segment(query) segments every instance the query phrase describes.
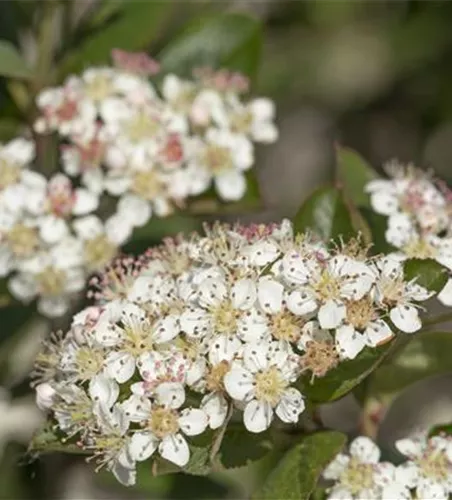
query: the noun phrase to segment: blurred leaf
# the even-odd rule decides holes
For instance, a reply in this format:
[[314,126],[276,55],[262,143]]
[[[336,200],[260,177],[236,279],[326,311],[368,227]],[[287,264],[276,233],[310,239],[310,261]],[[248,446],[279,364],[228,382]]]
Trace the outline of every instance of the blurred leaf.
[[434,436],[441,435],[452,436],[452,423],[447,423],[449,424],[444,424],[435,426],[431,429],[429,433],[429,437]]
[[372,246],[371,251],[374,255],[382,253],[385,254],[395,251],[396,249],[386,241],[385,236],[387,225],[387,217],[376,213],[370,209],[363,207],[360,212],[367,224],[371,232],[372,242]]
[[269,431],[264,432],[257,435],[252,434],[245,429],[242,424],[240,427],[229,427],[224,435],[219,454],[221,465],[227,469],[246,466],[250,463],[260,459],[268,453],[272,447],[272,443]]
[[233,202],[224,202],[219,199],[213,187],[201,195],[193,198],[188,203],[188,212],[195,215],[223,215],[234,214],[249,211],[257,210],[262,208],[262,203],[258,180],[253,170],[250,170],[245,173],[247,189],[244,195],[240,200]]
[[10,500],[26,498],[27,494],[24,490],[25,486],[18,463],[23,456],[23,449],[14,443],[7,443],[2,450],[2,458],[0,464],[0,483],[1,493],[0,498]]
[[24,79],[28,79],[32,78],[33,74],[32,70],[28,67],[26,62],[13,44],[5,40],[0,40],[0,75],[8,77]]
[[451,371],[452,332],[425,332],[415,336],[399,351],[391,358],[390,362],[382,364],[373,374],[368,389],[368,394],[378,399],[385,398],[390,398],[407,386],[419,380],[435,375]]
[[337,400],[345,395],[364,380],[370,373],[378,367],[390,350],[395,344],[393,340],[383,345],[375,348],[366,347],[355,359],[342,361],[337,367],[333,369],[322,378],[316,378],[311,384],[310,376],[305,375],[299,380],[302,384],[302,391],[311,401],[319,403]]
[[404,262],[404,272],[406,280],[411,280],[415,279],[416,283],[424,287],[430,291],[439,292],[445,285],[448,279],[448,271],[439,263],[431,259],[410,259]]
[[73,443],[66,443],[62,442],[62,436],[58,435],[50,423],[47,423],[44,427],[38,430],[34,435],[30,442],[28,449],[28,454],[33,455],[38,454],[36,455],[58,452],[74,454],[88,454],[88,453]]
[[277,499],[292,500],[308,499],[313,491],[322,472],[331,460],[339,453],[346,442],[346,436],[340,432],[326,431],[307,436],[298,444],[288,451],[273,471],[269,475],[259,490],[252,495],[253,500],[273,500]]
[[262,41],[261,26],[258,21],[246,15],[237,13],[227,13],[208,18],[199,19],[189,25],[182,34],[171,41],[161,52],[158,57],[165,72],[174,72],[183,76],[189,76],[194,68],[208,66],[218,69],[223,67],[242,72],[252,78],[255,74],[259,64]]
[[123,0],[101,0],[94,5],[94,9],[89,11],[89,18],[85,19],[87,23],[90,28],[96,27],[104,23],[114,15],[120,12],[124,5],[125,1]]
[[351,200],[356,206],[370,207],[369,196],[364,189],[367,183],[379,177],[372,167],[356,152],[348,148],[338,146],[336,150],[337,160],[337,179],[340,183],[347,198]]
[[171,2],[161,0],[149,1],[128,0],[121,5],[121,9],[110,23],[93,34],[89,35],[63,59],[60,70],[63,75],[80,72],[86,67],[97,64],[103,64],[109,61],[111,50],[117,47],[125,50],[134,51],[146,49],[149,45],[161,32],[172,7]]
[[341,193],[338,189],[331,187],[323,187],[316,190],[303,204],[293,219],[294,227],[295,232],[300,232],[311,231],[323,240],[327,241],[342,236],[345,241],[356,234],[349,208],[345,202]]

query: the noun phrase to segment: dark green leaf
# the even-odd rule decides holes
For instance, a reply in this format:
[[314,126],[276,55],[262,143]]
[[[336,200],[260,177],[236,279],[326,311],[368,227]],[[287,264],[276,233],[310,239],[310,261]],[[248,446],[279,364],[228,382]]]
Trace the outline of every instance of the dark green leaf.
[[415,336],[391,358],[390,363],[383,363],[373,374],[368,389],[368,394],[379,399],[390,399],[397,393],[411,384],[431,376],[449,372],[451,368],[452,335],[448,332],[425,332]]
[[316,190],[303,204],[296,215],[293,220],[295,232],[301,232],[310,231],[322,239],[326,241],[337,238],[340,236],[346,241],[356,234],[349,208],[345,202],[341,192],[333,187],[324,187]]
[[238,71],[252,77],[256,73],[259,63],[262,42],[261,27],[258,21],[244,14],[232,13],[227,13],[206,19],[199,19],[195,22],[190,24],[185,31],[166,46],[160,54],[158,58],[162,64],[164,71],[173,72],[186,76],[190,75],[194,68],[205,66],[210,66],[217,69],[223,67]]
[[10,140],[14,138],[18,135],[22,125],[20,122],[15,120],[11,118],[4,118],[0,120],[0,141],[5,142]]
[[444,424],[435,426],[431,429],[429,433],[429,437],[434,436],[441,435],[452,436],[452,423],[447,423],[449,424]]
[[109,60],[112,49],[117,47],[126,50],[134,51],[146,49],[152,41],[156,39],[165,25],[167,17],[171,10],[172,3],[164,0],[149,1],[127,0],[121,7],[120,11],[116,13],[113,20],[105,27],[91,35],[87,36],[85,40],[64,58],[60,70],[63,75],[79,72],[89,66],[96,64],[105,64]]
[[62,437],[54,430],[50,424],[47,424],[35,433],[28,447],[28,453],[32,455],[58,452],[74,454],[88,454],[84,450],[79,448],[76,444],[63,442]]
[[268,477],[262,486],[253,496],[253,500],[273,500],[277,499],[292,500],[307,500],[313,491],[322,472],[331,460],[339,453],[346,442],[346,436],[341,433],[328,431],[314,434],[307,436],[298,444],[288,451]]
[[384,359],[388,352],[394,344],[394,340],[376,348],[370,348],[366,347],[355,359],[343,361],[334,369],[321,378],[317,378],[311,384],[310,376],[306,376],[302,377],[301,381],[303,385],[303,392],[312,402],[325,402],[337,400],[349,392],[366,378]]
[[4,40],[0,40],[0,75],[3,76],[22,79],[28,79],[32,78],[33,74],[32,70],[28,67],[26,62],[13,44]]
[[348,148],[337,146],[337,178],[344,190],[345,195],[357,206],[361,206],[370,207],[369,196],[365,191],[365,185],[372,180],[378,178],[378,174],[373,169],[358,153]]
[[366,221],[371,232],[372,244],[371,252],[375,255],[382,253],[385,254],[395,251],[395,248],[388,243],[386,241],[385,235],[387,227],[387,217],[376,213],[365,207],[360,209],[360,213]]
[[404,272],[406,280],[411,280],[415,279],[416,283],[426,288],[427,290],[437,292],[441,291],[448,279],[448,273],[446,269],[437,262],[431,259],[408,259],[404,265]]
[[228,469],[245,466],[251,462],[258,460],[267,454],[272,449],[272,443],[269,431],[255,435],[247,431],[243,426],[237,427],[230,426],[225,432],[219,453],[221,465]]

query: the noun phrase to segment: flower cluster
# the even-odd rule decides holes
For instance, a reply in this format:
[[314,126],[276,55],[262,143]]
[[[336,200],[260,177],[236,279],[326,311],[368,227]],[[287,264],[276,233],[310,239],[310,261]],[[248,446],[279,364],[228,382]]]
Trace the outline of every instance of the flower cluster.
[[48,179],[33,169],[35,143],[24,139],[16,139],[0,147],[0,276],[15,273],[9,283],[10,292],[25,303],[38,298],[38,311],[49,317],[61,316],[67,311],[71,298],[83,289],[89,276],[106,265],[130,237],[134,228],[146,224],[153,212],[159,216],[167,215],[176,207],[182,207],[187,197],[205,192],[213,181],[221,199],[236,200],[242,197],[246,189],[244,171],[252,167],[254,142],[271,142],[277,139],[277,130],[273,124],[274,108],[272,101],[263,98],[244,103],[241,95],[247,88],[246,79],[237,74],[225,71],[199,71],[193,80],[183,80],[172,74],[164,76],[159,91],[148,78],[158,70],[158,65],[144,54],[130,54],[117,50],[113,52],[116,67],[89,68],[80,76],[72,76],[60,87],[45,89],[36,97],[40,115],[34,124],[36,133],[56,133],[61,143],[61,161],[64,172],[55,173]]
[[270,143],[276,141],[278,133],[273,121],[275,112],[273,102],[266,98],[260,98],[245,102],[242,95],[248,88],[246,77],[224,70],[216,72],[207,69],[195,71],[192,79],[182,79],[174,74],[165,75],[158,86],[149,79],[158,69],[157,63],[143,55],[132,55],[114,50],[115,67],[90,68],[80,76],[70,76],[62,87],[45,89],[36,99],[41,115],[35,123],[35,129],[40,132],[55,131],[63,138],[63,168],[69,176],[80,176],[82,184],[97,193],[107,192],[118,199],[117,211],[134,226],[144,225],[154,213],[161,217],[183,205],[188,197],[204,193],[213,183],[221,200],[232,201],[242,198],[246,190],[245,172],[254,165],[254,142]]
[[411,438],[403,439],[396,442],[397,449],[408,459],[396,466],[388,462],[380,462],[380,451],[376,444],[366,437],[358,437],[350,444],[348,453],[339,453],[323,472],[324,479],[334,481],[334,485],[328,490],[328,499],[341,499],[345,500],[362,499],[380,499],[385,500],[418,498],[423,499],[436,499],[447,500],[452,493],[452,438],[448,436],[435,436],[428,438],[424,434]]
[[[435,179],[427,173],[410,165],[405,167],[392,161],[386,169],[391,179],[374,180],[367,184],[366,190],[370,195],[371,204],[374,211],[388,217],[385,237],[388,243],[395,247],[397,256],[401,258],[433,259],[452,272],[452,193],[443,182]],[[448,306],[452,305],[452,279],[449,280],[442,291],[438,294],[438,298],[443,304]]]
[[100,457],[120,481],[130,485],[134,480],[135,463],[159,454],[182,468],[190,461],[190,437],[226,425],[231,418],[240,418],[249,432],[258,433],[267,429],[276,418],[287,424],[296,423],[305,405],[299,388],[300,376],[307,371],[320,378],[344,359],[354,358],[365,346],[375,346],[390,339],[394,334],[391,322],[403,331],[412,332],[420,327],[418,312],[412,301],[424,300],[429,294],[415,283],[404,281],[400,261],[387,259],[370,260],[355,241],[332,250],[304,235],[294,236],[290,222],[280,224],[244,227],[217,224],[188,239],[170,239],[136,259],[127,258],[119,260],[92,281],[91,295],[97,303],[77,314],[67,335],[55,337],[45,345],[37,360],[35,374],[38,404],[49,411],[61,431],[67,436],[76,436],[79,445]]

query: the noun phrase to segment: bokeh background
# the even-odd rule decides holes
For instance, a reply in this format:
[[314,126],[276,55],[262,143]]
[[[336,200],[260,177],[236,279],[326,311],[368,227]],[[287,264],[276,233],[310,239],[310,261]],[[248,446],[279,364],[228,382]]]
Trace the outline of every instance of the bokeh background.
[[[150,54],[154,55],[188,23],[222,11],[248,13],[261,21],[264,36],[260,67],[253,86],[253,93],[270,96],[276,103],[280,140],[275,144],[258,150],[257,174],[264,205],[262,210],[225,217],[245,221],[265,221],[293,215],[302,200],[314,187],[334,181],[334,144],[339,143],[356,149],[377,168],[392,158],[434,169],[444,179],[452,181],[452,2],[403,0],[393,1],[330,1],[272,0],[170,1],[126,0],[138,22],[132,34],[140,36]],[[182,475],[152,478],[150,469],[140,474],[146,478],[135,491],[118,487],[105,473],[94,476],[79,457],[53,455],[35,461],[25,453],[27,440],[41,419],[29,393],[27,377],[37,346],[47,330],[40,320],[24,323],[27,313],[23,307],[12,307],[3,315],[0,327],[0,384],[5,390],[0,395],[0,498],[53,498],[78,499],[111,498],[246,498],[276,457],[271,457],[253,466],[201,479]],[[54,22],[52,43],[59,45],[61,33],[68,34],[74,56],[81,55],[80,69],[98,59],[80,41],[86,34],[80,26],[93,13],[93,4],[100,4],[102,14],[90,29],[98,33],[106,27],[122,4],[120,0],[63,0],[70,4]],[[41,50],[27,28],[40,24],[37,15],[41,1],[2,1],[0,5],[0,38],[11,41],[23,51],[29,61],[35,61]],[[20,88],[0,78],[0,141],[18,133],[31,118],[20,105]],[[354,402],[344,401],[332,408],[325,408],[325,421],[352,432],[359,427]],[[195,228],[199,220],[179,218],[156,223],[153,238],[157,241],[162,235]],[[132,33],[120,30],[113,39],[104,40],[112,47],[127,48]],[[7,332],[23,324],[24,334],[11,340]],[[435,387],[450,387],[450,378],[436,381]],[[450,396],[443,405],[438,411],[452,411]]]

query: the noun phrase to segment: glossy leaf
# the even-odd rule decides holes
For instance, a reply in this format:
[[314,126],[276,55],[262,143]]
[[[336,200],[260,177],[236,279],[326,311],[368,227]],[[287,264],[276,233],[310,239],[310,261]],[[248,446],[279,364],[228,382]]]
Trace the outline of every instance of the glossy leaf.
[[366,184],[374,179],[378,178],[377,172],[354,150],[344,147],[338,146],[336,150],[337,160],[337,179],[343,189],[346,196],[357,206],[361,206],[370,207],[369,196],[365,191]]
[[441,291],[448,279],[448,272],[442,265],[431,259],[408,259],[404,265],[404,272],[406,280],[411,280],[415,279],[418,284],[430,291],[437,292]]
[[33,72],[28,66],[26,62],[13,44],[5,40],[0,40],[0,76],[23,79],[31,79],[33,76]]
[[194,68],[208,66],[218,69],[223,67],[238,71],[252,77],[256,72],[259,64],[262,41],[261,27],[258,21],[247,15],[235,13],[227,13],[210,18],[199,19],[188,26],[185,31],[166,46],[159,55],[158,59],[162,64],[164,71],[175,72],[180,75],[189,76]]
[[273,500],[278,499],[293,500],[308,499],[313,491],[322,472],[331,460],[339,453],[346,442],[346,436],[339,432],[327,431],[307,436],[287,452],[259,489],[253,496],[253,500]]
[[79,46],[75,47],[63,60],[60,71],[63,75],[79,72],[85,68],[97,64],[104,64],[109,61],[111,50],[119,45],[122,50],[137,51],[146,49],[152,41],[158,37],[165,25],[167,17],[171,11],[172,3],[160,0],[154,1],[147,1],[129,0],[122,3],[120,10],[116,12],[113,18],[106,26],[90,35],[86,36]]
[[351,213],[340,191],[332,187],[324,187],[316,190],[304,203],[295,216],[293,220],[295,232],[301,232],[310,231],[322,239],[326,241],[340,237],[346,240],[355,235],[356,231],[352,219]]
[[334,369],[329,372],[324,377],[315,379],[311,383],[311,377],[307,375],[301,378],[302,390],[309,400],[317,403],[333,401],[342,397],[352,390],[359,384],[374,370],[378,367],[395,343],[393,340],[376,348],[370,348],[366,347],[355,359],[343,361]]
[[238,427],[229,426],[223,438],[219,454],[219,460],[222,466],[226,469],[246,466],[250,463],[260,459],[266,455],[272,448],[272,443],[269,431],[261,433],[257,435],[252,434],[241,425]]
[[401,349],[391,359],[390,363],[384,363],[373,373],[368,389],[368,394],[379,399],[390,399],[401,390],[415,382],[434,375],[450,372],[451,366],[450,353],[452,349],[452,334],[448,332],[425,332],[415,336]]

